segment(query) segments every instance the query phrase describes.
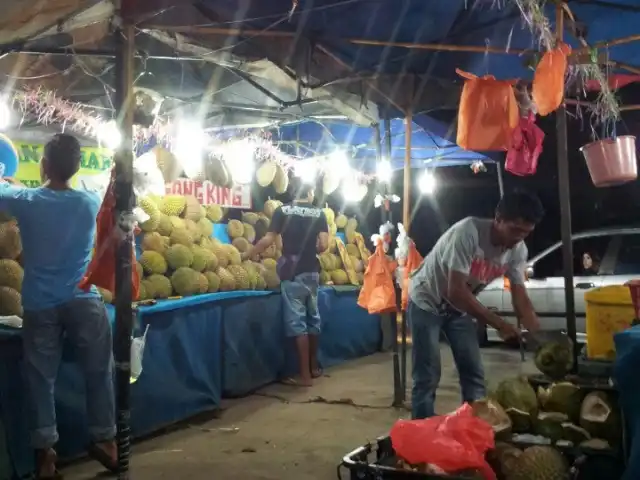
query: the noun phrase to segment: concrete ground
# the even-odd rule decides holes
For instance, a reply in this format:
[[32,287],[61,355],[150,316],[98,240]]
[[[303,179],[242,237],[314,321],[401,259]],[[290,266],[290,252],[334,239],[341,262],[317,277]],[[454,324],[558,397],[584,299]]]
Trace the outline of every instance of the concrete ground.
[[[135,444],[133,450],[131,476],[134,480],[159,479],[209,480],[213,478],[252,480],[331,480],[337,479],[337,466],[345,454],[387,432],[396,420],[409,416],[406,408],[392,408],[392,355],[381,353],[329,370],[311,389],[299,389],[273,384],[249,397],[224,403],[222,411],[213,418],[190,422],[162,435]],[[496,347],[482,350],[489,386],[507,376],[533,372],[531,361],[522,364],[519,351]],[[460,402],[457,378],[449,348],[442,345],[443,373],[437,401],[438,411],[444,413],[456,409]],[[68,466],[63,472],[67,479],[91,479],[105,476],[94,463],[87,462]]]

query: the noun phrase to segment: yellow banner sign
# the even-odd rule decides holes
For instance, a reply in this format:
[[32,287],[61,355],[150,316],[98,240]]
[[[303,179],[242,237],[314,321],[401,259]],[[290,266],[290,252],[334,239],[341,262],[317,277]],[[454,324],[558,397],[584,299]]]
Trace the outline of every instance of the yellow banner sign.
[[[28,187],[36,187],[41,184],[39,163],[44,151],[44,145],[39,145],[14,141],[15,146],[19,156],[19,162],[16,176],[18,180]],[[106,170],[110,170],[112,166],[112,155],[110,150],[91,147],[84,147],[80,150],[82,155],[81,162],[81,167],[74,180],[79,176],[96,175]]]

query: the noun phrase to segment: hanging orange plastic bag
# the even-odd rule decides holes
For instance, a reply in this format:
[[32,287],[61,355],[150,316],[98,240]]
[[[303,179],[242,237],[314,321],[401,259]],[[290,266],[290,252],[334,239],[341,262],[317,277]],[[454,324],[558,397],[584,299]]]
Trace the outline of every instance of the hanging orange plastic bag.
[[393,281],[393,274],[395,267],[395,262],[389,261],[385,255],[381,240],[377,245],[374,254],[369,258],[369,262],[365,272],[363,285],[358,298],[358,305],[365,309],[371,314],[378,314],[392,312],[396,311],[396,296]]
[[447,415],[437,416],[421,420],[398,420],[391,429],[390,434],[393,449],[399,457],[412,465],[425,464],[442,470],[449,475],[469,470],[476,470],[480,472],[485,480],[496,480],[496,474],[485,459],[486,452],[495,447],[494,431],[490,424],[473,415],[472,406],[465,404],[456,411]]
[[519,110],[513,86],[516,82],[512,80],[497,80],[492,76],[477,77],[472,74],[456,69],[457,74],[466,79],[461,95],[458,115],[457,144],[466,150],[483,151],[504,151],[508,149],[510,142],[512,130],[517,126],[519,118]]
[[402,291],[401,302],[402,310],[406,311],[408,304],[409,277],[421,265],[423,258],[417,250],[414,241],[409,241],[409,249],[406,261],[404,267],[402,283]]
[[532,98],[539,115],[544,116],[554,112],[562,104],[565,86],[565,79],[567,67],[567,57],[571,52],[571,46],[560,42],[555,48],[546,52],[538,64],[535,71],[532,88]]
[[[115,224],[115,194],[114,190],[115,176],[114,170],[112,176],[96,220],[97,225],[96,242],[93,257],[84,276],[79,285],[80,289],[87,290],[93,285],[115,293],[115,253],[118,241],[118,228]],[[135,301],[139,296],[140,279],[136,265],[135,248],[132,255],[132,297]]]

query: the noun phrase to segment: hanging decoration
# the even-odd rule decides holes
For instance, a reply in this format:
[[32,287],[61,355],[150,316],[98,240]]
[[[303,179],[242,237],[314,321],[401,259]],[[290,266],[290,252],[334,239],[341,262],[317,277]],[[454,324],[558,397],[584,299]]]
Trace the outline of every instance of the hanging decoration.
[[505,170],[517,176],[525,176],[535,174],[537,167],[538,159],[542,152],[545,134],[535,123],[535,114],[529,113],[528,117],[521,117],[519,125],[513,130],[512,138],[512,142],[506,156]]
[[378,242],[382,242],[382,246],[385,253],[388,253],[392,239],[391,234],[395,228],[391,222],[388,221],[379,227],[379,233],[371,235],[371,240],[374,245],[378,245]]
[[[598,53],[595,48],[591,54],[591,63],[578,65],[574,66],[570,76],[579,80],[581,85],[586,85],[590,82],[596,82],[599,86],[599,91],[596,100],[588,106],[594,124],[603,126],[605,130],[611,130],[613,126],[620,118],[620,106],[614,90],[612,88],[606,74],[598,63]],[[583,94],[586,96],[586,89]]]
[[480,160],[475,160],[470,166],[471,170],[475,173],[473,174],[485,173],[487,170],[486,165]]
[[385,211],[389,211],[391,203],[397,203],[401,200],[400,197],[394,194],[387,194],[385,195],[377,194],[374,199],[374,208],[378,208],[384,205]]
[[466,80],[461,94],[458,116],[457,144],[466,150],[483,151],[504,151],[508,149],[513,128],[517,127],[519,116],[519,110],[513,87],[516,82],[512,80],[497,80],[492,76],[477,77],[471,74],[456,68],[456,73]]

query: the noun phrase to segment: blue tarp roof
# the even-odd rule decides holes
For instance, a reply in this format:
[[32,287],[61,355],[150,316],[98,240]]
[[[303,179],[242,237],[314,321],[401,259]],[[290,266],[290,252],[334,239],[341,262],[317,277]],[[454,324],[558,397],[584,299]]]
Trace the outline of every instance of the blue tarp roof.
[[[332,122],[308,121],[302,123],[281,127],[274,135],[274,140],[281,142],[281,148],[291,154],[296,154],[293,143],[299,141],[301,145],[299,154],[306,157],[331,153],[337,149],[350,150],[353,156],[353,167],[365,172],[375,172],[376,151],[375,138],[375,129],[367,127],[359,127],[347,122]],[[445,124],[424,115],[415,116],[412,128],[411,148],[412,168],[427,168],[466,165],[478,160],[489,162],[493,160],[479,153],[463,150],[451,141],[447,140],[449,127]],[[391,122],[391,144],[392,148],[391,165],[395,171],[404,167],[406,137],[404,120],[394,118]],[[383,150],[386,156],[386,134],[381,125],[381,133]]]

